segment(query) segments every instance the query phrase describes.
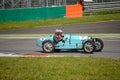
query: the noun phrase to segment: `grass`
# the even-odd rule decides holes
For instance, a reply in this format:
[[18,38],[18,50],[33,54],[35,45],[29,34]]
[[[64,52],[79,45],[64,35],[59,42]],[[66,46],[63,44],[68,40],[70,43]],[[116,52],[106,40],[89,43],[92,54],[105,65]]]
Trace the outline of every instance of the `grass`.
[[15,29],[26,28],[41,27],[45,26],[58,25],[63,26],[61,25],[70,24],[79,24],[93,22],[107,21],[110,20],[120,20],[120,13],[115,13],[117,14],[113,14],[99,15],[95,15],[85,16],[81,18],[67,18],[69,19],[65,18],[54,19],[42,20],[38,20],[28,21],[14,22],[10,21],[12,22],[1,22],[0,25],[0,30],[8,30]]
[[120,59],[111,59],[105,58],[87,57],[48,57],[50,58],[42,57],[0,57],[0,80],[119,80],[120,71]]

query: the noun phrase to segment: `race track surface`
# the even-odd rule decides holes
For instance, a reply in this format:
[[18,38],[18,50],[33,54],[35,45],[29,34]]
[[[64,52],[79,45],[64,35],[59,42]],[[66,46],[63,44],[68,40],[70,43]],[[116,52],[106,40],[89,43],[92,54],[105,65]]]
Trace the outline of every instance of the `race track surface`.
[[[42,53],[42,49],[36,46],[35,41],[35,39],[0,39],[0,45],[1,43],[0,48],[0,53],[9,54],[15,55],[32,54],[47,54],[49,53]],[[106,38],[102,39],[103,41],[105,46],[104,47],[103,51],[101,52],[94,52],[94,54],[87,54],[82,52],[84,51],[74,51],[76,50],[72,51],[74,50],[68,51],[64,51],[56,52],[52,54],[49,54],[50,55],[59,55],[64,56],[62,55],[67,56],[90,56],[105,57],[116,58],[120,58],[120,44],[119,46],[120,42],[120,38],[110,39],[112,38]]]
[[[76,34],[85,33],[113,33],[113,34],[115,33],[120,34],[120,21],[109,21],[105,22],[92,23],[84,24],[80,24],[70,25],[66,25],[61,27],[57,27],[53,26],[37,28],[25,29],[9,30],[4,30],[0,31],[0,34],[38,34],[38,33],[42,34],[46,34],[47,32],[47,34],[51,33],[52,35],[56,28],[57,29],[61,29],[65,32],[63,33],[71,33],[73,34],[78,33]],[[11,54],[15,55],[18,54],[16,55],[27,54],[45,54],[47,53],[42,53],[42,50],[38,47],[36,45],[35,40],[37,39],[8,39],[0,38],[0,54]],[[104,47],[103,51],[101,52],[94,52],[94,54],[88,54],[84,53],[81,51],[63,51],[52,54],[48,54],[51,55],[55,55],[72,56],[90,56],[105,57],[116,58],[120,58],[120,37],[118,38],[102,38],[103,41],[105,46]]]
[[4,30],[0,31],[0,34],[53,34],[56,29],[61,29],[65,32],[63,33],[71,33],[73,34],[78,33],[76,34],[85,33],[120,33],[120,21],[107,21],[105,22],[99,22],[84,24],[80,24],[66,25],[60,27],[56,26],[51,26],[43,27],[39,28],[41,27],[37,28],[24,29],[10,30]]

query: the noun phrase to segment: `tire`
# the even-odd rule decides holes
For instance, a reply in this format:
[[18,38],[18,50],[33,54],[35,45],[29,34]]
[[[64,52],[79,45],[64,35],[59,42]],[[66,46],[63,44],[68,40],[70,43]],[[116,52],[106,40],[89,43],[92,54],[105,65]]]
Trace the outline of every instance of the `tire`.
[[104,44],[102,40],[98,38],[94,38],[95,51],[98,52],[102,51],[102,50],[104,46]]
[[83,45],[84,52],[87,53],[93,53],[95,48],[94,43],[91,41],[86,41]]
[[42,46],[43,52],[48,53],[53,53],[55,48],[53,42],[49,40],[47,40],[43,42]]

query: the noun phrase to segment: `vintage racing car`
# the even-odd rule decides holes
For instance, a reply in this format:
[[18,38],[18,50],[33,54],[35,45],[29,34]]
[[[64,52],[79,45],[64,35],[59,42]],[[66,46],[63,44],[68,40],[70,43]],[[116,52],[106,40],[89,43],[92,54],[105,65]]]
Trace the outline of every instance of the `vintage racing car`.
[[61,30],[57,30],[54,35],[52,35],[45,37],[38,38],[36,41],[37,46],[41,47],[43,51],[43,52],[48,53],[52,53],[56,51],[65,50],[74,50],[72,49],[76,50],[74,49],[79,50],[84,50],[85,53],[93,53],[95,51],[97,52],[102,51],[102,50],[104,46],[104,45],[103,41],[99,38],[93,38],[90,36],[83,36],[77,35],[67,34],[63,34]]

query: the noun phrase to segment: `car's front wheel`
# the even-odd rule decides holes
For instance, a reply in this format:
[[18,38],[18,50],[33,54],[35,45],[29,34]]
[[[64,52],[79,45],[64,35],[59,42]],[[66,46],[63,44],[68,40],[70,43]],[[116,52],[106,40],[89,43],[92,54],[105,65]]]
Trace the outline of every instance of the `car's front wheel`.
[[55,47],[54,46],[53,42],[49,40],[47,40],[43,42],[42,46],[43,52],[47,53],[51,53],[54,52]]
[[89,53],[93,53],[93,52],[95,48],[94,43],[91,41],[86,41],[83,45],[84,52]]

